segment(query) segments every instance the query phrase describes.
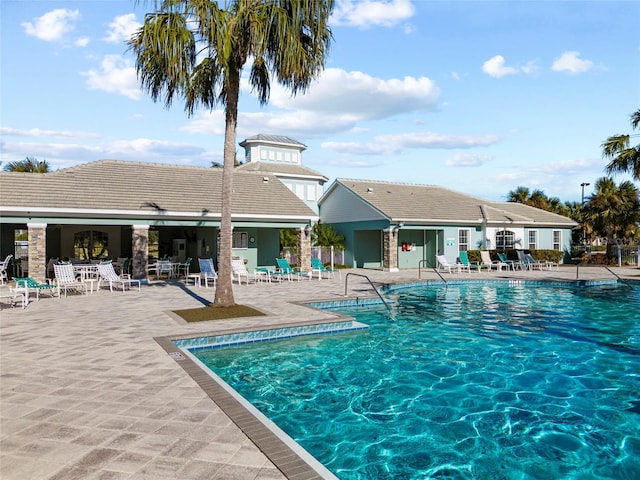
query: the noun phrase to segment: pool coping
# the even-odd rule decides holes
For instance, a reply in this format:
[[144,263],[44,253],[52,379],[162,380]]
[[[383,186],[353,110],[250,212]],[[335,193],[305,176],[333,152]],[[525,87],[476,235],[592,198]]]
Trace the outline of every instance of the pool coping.
[[[197,337],[205,337],[254,332],[260,330],[254,327],[194,334],[185,334],[157,337],[153,338],[183,369],[230,419],[289,480],[338,480],[338,478],[301,446],[285,433],[274,423],[260,412],[213,372],[207,369],[194,355],[177,345],[175,341],[185,340]],[[330,317],[309,321],[275,325],[269,325],[266,329],[305,327],[312,325],[339,323],[354,320],[350,317],[334,314]],[[306,302],[290,302],[305,306]],[[349,329],[334,333],[349,333]],[[350,331],[364,331],[362,329]]]
[[[175,343],[177,341],[203,337],[211,337],[247,333],[262,330],[253,326],[228,330],[193,333],[154,337],[154,339],[183,369],[230,419],[282,473],[288,480],[339,480],[336,476],[299,444],[285,433],[273,422],[254,407],[222,379],[208,369],[193,355]],[[378,297],[370,295],[340,298],[287,302],[328,313],[326,318],[283,324],[271,324],[264,329],[292,328],[352,321],[352,317],[335,313],[328,309],[343,306],[365,307],[383,304]],[[431,286],[435,287],[481,283],[504,283],[515,286],[539,285],[552,286],[566,286],[570,285],[583,287],[616,284],[618,280],[568,280],[556,281],[534,280],[469,280],[434,281],[423,281],[390,283],[377,287],[384,293],[392,293],[398,290],[419,286]],[[331,304],[335,306],[322,308],[320,304]]]

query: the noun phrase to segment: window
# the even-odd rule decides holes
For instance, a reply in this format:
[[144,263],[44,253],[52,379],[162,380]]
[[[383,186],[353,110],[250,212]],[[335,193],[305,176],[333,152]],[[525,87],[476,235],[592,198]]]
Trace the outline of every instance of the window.
[[20,258],[28,259],[28,230],[22,229],[16,229],[14,232],[14,259],[22,259]]
[[237,249],[244,249],[248,248],[248,236],[247,232],[239,232],[241,231],[236,232],[234,231],[233,233],[232,248]]
[[311,201],[315,201],[317,198],[317,190],[315,185],[309,185],[308,184],[307,189],[306,199]]
[[528,233],[528,249],[531,250],[535,250],[539,247],[537,247],[538,241],[537,242],[538,236],[538,231],[536,230],[530,230]]
[[460,229],[458,235],[458,239],[459,251],[467,251],[469,247],[469,230],[467,229]]
[[561,243],[562,245],[561,236],[561,231],[559,230],[553,230],[553,250],[561,250]]
[[514,239],[515,237],[514,232],[506,230],[501,230],[496,233],[496,249],[510,249],[514,247]]
[[109,257],[108,242],[108,233],[100,231],[87,230],[75,233],[74,236],[74,257],[82,259],[97,259]]

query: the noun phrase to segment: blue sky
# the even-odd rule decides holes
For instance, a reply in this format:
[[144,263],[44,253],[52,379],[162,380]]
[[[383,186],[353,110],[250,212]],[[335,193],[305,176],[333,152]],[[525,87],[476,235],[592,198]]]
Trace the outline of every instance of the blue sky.
[[[237,142],[259,133],[288,136],[304,143],[303,164],[333,179],[350,178],[438,185],[492,200],[504,200],[509,191],[523,185],[567,201],[580,201],[582,181],[591,183],[605,175],[600,145],[609,135],[632,132],[629,117],[640,105],[640,2],[630,1],[483,1],[339,0],[331,22],[334,40],[324,72],[306,94],[293,98],[274,83],[269,105],[261,108],[247,88],[241,94]],[[0,136],[2,162],[35,157],[58,169],[101,159],[115,159],[206,166],[222,161],[224,111],[199,111],[188,119],[179,100],[168,110],[141,91],[135,75],[134,59],[124,44],[154,2],[111,1],[2,1],[0,8],[1,33]],[[617,175],[616,182],[631,179],[626,175]]]

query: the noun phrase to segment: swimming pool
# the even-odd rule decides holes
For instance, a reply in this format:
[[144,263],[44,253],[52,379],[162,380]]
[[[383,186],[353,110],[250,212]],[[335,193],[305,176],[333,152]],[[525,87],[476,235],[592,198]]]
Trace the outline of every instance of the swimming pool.
[[640,288],[608,285],[579,288],[556,285],[551,286],[493,283],[395,289],[391,294],[396,302],[392,319],[385,307],[346,308],[339,311],[371,326],[368,330],[332,335],[298,337],[280,341],[195,351],[196,356],[341,479],[396,479],[451,478],[497,479],[560,478],[640,478]]

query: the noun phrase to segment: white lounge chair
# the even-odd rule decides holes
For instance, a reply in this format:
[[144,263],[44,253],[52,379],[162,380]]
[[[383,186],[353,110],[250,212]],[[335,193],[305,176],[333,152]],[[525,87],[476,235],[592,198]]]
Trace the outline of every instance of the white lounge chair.
[[215,287],[218,276],[216,272],[214,267],[212,258],[199,258],[200,277],[200,281],[204,283],[205,287],[208,287],[209,280],[213,281],[213,286]]
[[65,297],[67,297],[67,293],[69,289],[79,291],[84,290],[84,294],[88,294],[87,283],[80,281],[76,279],[73,265],[67,264],[60,265],[54,263],[53,268],[55,276],[54,284],[56,285],[58,293],[58,297],[61,298],[61,290],[64,289]]
[[463,269],[470,273],[470,268],[468,265],[458,264],[452,264],[448,261],[444,255],[436,256],[438,266],[437,267],[437,271],[440,271],[440,268],[442,268],[449,273],[454,273],[454,269],[457,273],[461,273]]
[[8,275],[7,270],[13,256],[14,255],[8,254],[5,258],[0,264],[0,284],[4,285],[8,280]]
[[500,261],[492,260],[489,251],[481,250],[480,252],[481,256],[481,260],[483,264],[488,265],[488,270],[491,271],[492,267],[496,267],[498,271],[501,271],[503,267],[509,268],[509,265],[505,264],[505,263]]
[[109,285],[110,291],[113,291],[113,285],[118,284],[122,286],[123,293],[127,287],[131,288],[134,283],[137,283],[140,292],[141,284],[140,280],[131,279],[128,274],[120,276],[116,273],[112,264],[110,263],[97,264],[97,270],[99,275],[98,286],[98,291],[102,282],[108,283]]
[[231,263],[232,269],[232,281],[236,276],[240,286],[242,283],[243,276],[247,285],[248,285],[249,281],[250,274],[246,268],[245,264],[243,259],[232,259]]

